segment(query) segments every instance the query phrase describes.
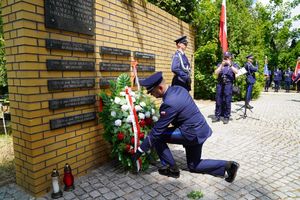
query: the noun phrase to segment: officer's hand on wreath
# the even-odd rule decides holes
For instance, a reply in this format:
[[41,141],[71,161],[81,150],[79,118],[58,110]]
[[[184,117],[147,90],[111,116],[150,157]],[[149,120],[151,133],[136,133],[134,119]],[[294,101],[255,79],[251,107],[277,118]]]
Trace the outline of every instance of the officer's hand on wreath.
[[137,150],[134,154],[131,159],[132,159],[133,164],[139,159],[142,154],[142,152],[137,149]]

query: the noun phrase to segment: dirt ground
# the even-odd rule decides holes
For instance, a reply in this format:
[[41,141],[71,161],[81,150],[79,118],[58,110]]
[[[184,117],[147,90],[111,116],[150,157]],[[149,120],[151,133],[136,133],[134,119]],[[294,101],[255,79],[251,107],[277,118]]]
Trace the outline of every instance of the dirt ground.
[[15,181],[15,177],[14,158],[13,143],[12,138],[11,136],[7,136],[3,135],[0,134],[0,186],[5,184],[10,183]]

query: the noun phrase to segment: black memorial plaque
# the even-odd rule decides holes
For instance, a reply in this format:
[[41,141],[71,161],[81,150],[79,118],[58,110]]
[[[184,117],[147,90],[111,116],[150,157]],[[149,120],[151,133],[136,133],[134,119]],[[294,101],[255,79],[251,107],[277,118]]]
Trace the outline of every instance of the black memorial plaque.
[[124,71],[122,72],[126,71],[130,71],[130,64],[113,63],[111,63],[101,62],[100,65],[100,71]]
[[134,57],[136,58],[151,59],[155,59],[155,54],[146,53],[140,52],[135,51],[134,53]]
[[46,60],[46,64],[48,72],[49,71],[94,71],[95,69],[95,63],[90,61],[86,61],[68,60]]
[[95,79],[57,79],[55,80],[48,80],[48,89],[49,91],[66,89],[79,88],[93,88],[95,85]]
[[46,48],[49,49],[69,50],[74,51],[93,52],[94,52],[94,45],[90,44],[81,43],[73,42],[58,40],[50,39],[46,39]]
[[96,113],[94,112],[89,112],[91,113],[86,113],[73,116],[50,120],[50,128],[51,130],[60,128],[85,122],[90,121],[96,119]]
[[99,85],[100,83],[100,87],[105,87],[109,86],[109,82],[112,81],[116,81],[117,79],[117,77],[102,77],[100,80]]
[[95,95],[92,95],[88,96],[78,97],[72,98],[68,98],[58,99],[50,100],[49,103],[49,108],[52,110],[64,108],[76,106],[85,105],[94,104],[96,100],[96,99]]
[[103,54],[119,55],[122,56],[130,56],[131,52],[132,51],[128,50],[116,48],[101,46],[100,49],[100,53]]
[[151,72],[155,71],[155,66],[147,65],[138,65],[138,71],[147,72]]
[[63,30],[91,35],[94,35],[94,29],[95,25],[94,20],[94,0],[45,0],[45,25],[47,28],[51,28]]

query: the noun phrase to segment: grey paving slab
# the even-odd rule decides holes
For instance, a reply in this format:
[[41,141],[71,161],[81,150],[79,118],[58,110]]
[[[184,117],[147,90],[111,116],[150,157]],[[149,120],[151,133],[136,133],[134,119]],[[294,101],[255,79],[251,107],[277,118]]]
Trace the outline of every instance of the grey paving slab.
[[[109,163],[94,170],[86,176],[75,179],[76,190],[64,193],[62,200],[73,199],[146,199],[188,199],[187,194],[193,190],[202,191],[204,195],[203,199],[207,200],[226,199],[245,199],[277,200],[300,199],[300,94],[294,93],[262,93],[259,99],[250,103],[255,107],[251,112],[247,111],[247,118],[242,118],[243,112],[239,108],[244,102],[237,102],[232,104],[232,119],[226,126],[222,122],[212,123],[211,118],[214,112],[214,102],[207,102],[199,101],[198,106],[213,130],[213,135],[206,142],[203,148],[203,158],[235,160],[241,164],[235,182],[230,184],[219,178],[206,175],[187,172],[184,148],[179,145],[169,145],[174,156],[181,169],[181,178],[175,179],[161,176],[157,172],[157,166],[152,166],[146,171],[135,175],[122,170],[120,166],[114,162]],[[35,199],[14,184],[11,184],[0,188],[0,199]],[[50,200],[50,193],[38,199]]]

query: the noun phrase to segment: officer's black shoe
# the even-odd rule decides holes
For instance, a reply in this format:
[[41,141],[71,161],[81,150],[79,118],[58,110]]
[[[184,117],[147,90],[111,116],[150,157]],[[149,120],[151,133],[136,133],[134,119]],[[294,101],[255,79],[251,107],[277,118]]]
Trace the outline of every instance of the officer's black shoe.
[[224,118],[223,124],[228,124],[229,122],[229,118]]
[[215,122],[219,122],[220,121],[220,117],[214,117],[212,120],[213,124]]
[[239,164],[237,162],[233,161],[229,161],[227,164],[228,166],[226,167],[226,171],[228,175],[227,179],[226,177],[225,180],[226,181],[230,183],[233,182],[237,174],[238,168],[239,168]]
[[159,174],[166,176],[175,178],[179,178],[180,176],[180,172],[177,166],[176,165],[172,167],[167,166],[161,167],[163,168],[158,169]]
[[248,105],[247,103],[246,108],[251,109],[253,109],[253,105],[252,107],[249,103]]

